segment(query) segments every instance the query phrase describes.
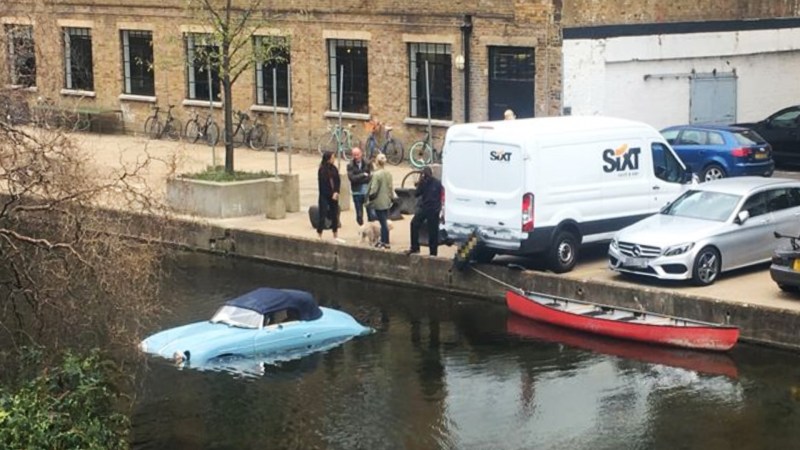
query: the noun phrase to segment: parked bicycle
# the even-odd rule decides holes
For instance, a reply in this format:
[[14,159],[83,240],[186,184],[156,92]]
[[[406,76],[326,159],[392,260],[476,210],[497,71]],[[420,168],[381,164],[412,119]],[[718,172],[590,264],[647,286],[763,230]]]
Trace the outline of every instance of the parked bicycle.
[[[371,120],[365,123],[368,133],[364,151],[365,150],[368,160],[372,161],[378,152],[385,154],[388,162],[394,165],[398,165],[402,162],[404,154],[402,143],[391,135],[392,127],[383,125],[382,123],[376,120]],[[380,133],[383,129],[383,143],[379,144],[377,137]]]
[[236,111],[237,120],[232,132],[232,141],[234,147],[239,147],[243,145],[247,145],[252,149],[257,150],[261,150],[266,147],[268,134],[266,127],[262,124],[258,123],[257,119],[253,122],[247,113],[240,111]]
[[159,116],[160,107],[156,104],[150,108],[155,112],[145,121],[144,130],[145,132],[150,139],[159,139],[165,136],[173,140],[179,140],[181,136],[182,125],[180,121],[172,115],[172,110],[175,105],[168,105],[166,121],[162,122]]
[[201,120],[198,112],[194,111],[191,119],[186,124],[184,131],[184,137],[194,143],[201,139],[209,145],[213,146],[217,144],[219,137],[219,129],[216,123],[214,122],[213,117],[210,113],[206,114],[205,119]]
[[354,146],[360,146],[358,139],[352,135],[352,128],[356,125],[350,124],[341,127],[338,123],[334,125],[328,124],[326,131],[318,142],[318,151],[321,154],[327,151],[333,152],[337,157],[345,161],[350,161],[351,157],[351,151]]
[[433,144],[433,138],[431,134],[431,130],[426,130],[425,137],[421,140],[414,143],[409,149],[409,161],[411,165],[417,168],[422,168],[428,165],[441,162],[442,155],[440,150],[437,150]]

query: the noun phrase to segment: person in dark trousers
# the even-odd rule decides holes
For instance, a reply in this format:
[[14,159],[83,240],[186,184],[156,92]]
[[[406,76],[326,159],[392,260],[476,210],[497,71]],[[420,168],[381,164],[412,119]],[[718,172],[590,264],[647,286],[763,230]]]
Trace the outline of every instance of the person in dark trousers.
[[318,171],[318,187],[319,191],[318,204],[319,218],[317,226],[317,233],[320,239],[322,238],[323,229],[325,228],[325,218],[330,219],[334,239],[338,242],[344,242],[338,238],[339,218],[339,205],[340,179],[339,172],[335,164],[335,155],[331,152],[323,152],[322,159]]
[[442,184],[432,173],[431,167],[424,167],[420,178],[417,183],[415,194],[417,198],[417,204],[416,211],[412,219],[410,226],[410,236],[411,248],[405,252],[408,254],[419,253],[420,249],[419,242],[419,231],[423,223],[427,223],[428,239],[428,244],[431,256],[436,256],[438,252],[438,239],[441,205]]
[[371,177],[371,171],[370,164],[363,160],[362,151],[359,147],[352,148],[352,160],[347,166],[347,170],[348,178],[351,184],[351,189],[356,215],[356,220],[359,226],[363,225],[364,221],[363,216],[364,206],[367,199],[367,194]]

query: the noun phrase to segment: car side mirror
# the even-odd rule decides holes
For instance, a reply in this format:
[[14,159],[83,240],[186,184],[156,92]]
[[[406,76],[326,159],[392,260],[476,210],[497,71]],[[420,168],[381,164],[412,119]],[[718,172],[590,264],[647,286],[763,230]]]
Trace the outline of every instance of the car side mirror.
[[738,212],[735,222],[736,223],[740,225],[744,224],[748,219],[749,219],[750,215],[749,211],[745,210]]

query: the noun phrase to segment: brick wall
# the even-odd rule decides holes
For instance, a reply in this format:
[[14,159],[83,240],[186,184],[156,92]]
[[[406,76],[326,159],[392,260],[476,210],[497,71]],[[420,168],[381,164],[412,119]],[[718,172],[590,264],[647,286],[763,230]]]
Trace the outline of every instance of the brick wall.
[[564,27],[578,26],[689,21],[751,19],[794,17],[800,16],[800,0],[675,0],[671,1],[655,0],[563,0]]
[[[413,40],[451,43],[453,58],[462,53],[463,43],[460,28],[464,14],[472,14],[474,23],[471,44],[470,108],[472,121],[486,119],[488,103],[487,45],[535,47],[536,65],[534,108],[537,115],[555,114],[560,110],[561,70],[560,43],[560,3],[543,0],[457,0],[449,2],[382,0],[372,1],[292,1],[267,0],[264,4],[273,19],[263,24],[290,35],[292,40],[293,98],[294,107],[293,124],[295,145],[315,144],[317,136],[328,120],[323,115],[329,109],[326,36],[369,36],[369,110],[372,115],[397,126],[397,132],[408,144],[421,135],[421,126],[403,124],[409,113],[407,42]],[[140,28],[153,30],[154,39],[156,99],[159,105],[177,104],[176,113],[185,121],[192,107],[181,105],[186,93],[185,59],[181,27],[201,24],[184,11],[179,0],[140,0],[135,7],[91,0],[62,0],[55,2],[12,0],[0,7],[0,15],[7,19],[25,17],[35,22],[35,37],[40,55],[38,59],[38,95],[69,102],[123,110],[128,130],[140,130],[152,104],[119,99],[123,82],[119,31],[123,24],[137,24]],[[95,88],[96,97],[79,99],[62,95],[64,73],[62,42],[59,23],[71,20],[88,21],[92,29]],[[246,73],[235,83],[233,104],[236,109],[248,109],[254,102],[254,74]],[[453,120],[463,121],[463,73],[454,68],[452,74]],[[262,118],[271,127],[272,115]],[[281,114],[281,125],[287,117]]]

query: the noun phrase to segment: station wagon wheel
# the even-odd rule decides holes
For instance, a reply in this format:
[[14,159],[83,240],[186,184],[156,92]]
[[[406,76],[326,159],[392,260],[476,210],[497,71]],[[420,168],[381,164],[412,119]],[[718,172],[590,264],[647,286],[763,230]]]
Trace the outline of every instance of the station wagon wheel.
[[722,178],[725,178],[726,176],[725,170],[720,166],[716,164],[711,164],[704,169],[700,177],[704,182]]
[[692,276],[694,283],[700,286],[706,286],[712,284],[717,278],[720,272],[721,266],[721,260],[719,252],[714,247],[704,247],[695,258]]
[[578,237],[572,232],[564,230],[557,233],[548,255],[549,264],[552,271],[556,273],[562,273],[567,272],[573,269],[577,261],[579,241]]

